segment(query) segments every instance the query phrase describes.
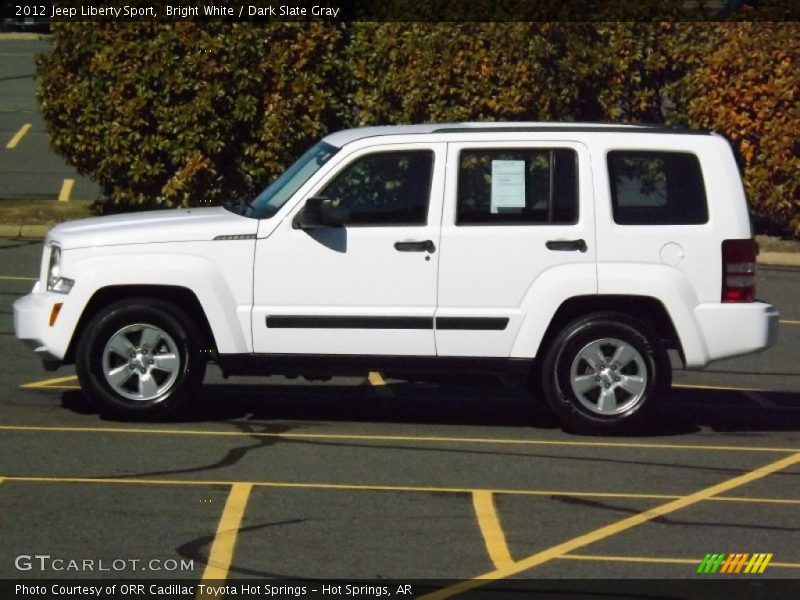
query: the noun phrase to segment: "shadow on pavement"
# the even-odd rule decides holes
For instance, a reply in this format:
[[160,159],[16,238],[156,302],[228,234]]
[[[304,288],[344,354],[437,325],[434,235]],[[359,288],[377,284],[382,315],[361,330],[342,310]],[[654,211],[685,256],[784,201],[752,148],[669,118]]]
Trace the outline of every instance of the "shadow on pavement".
[[[302,385],[214,384],[204,386],[196,404],[176,421],[184,422],[273,421],[392,423],[524,427],[551,429],[560,427],[549,412],[522,389],[497,386],[476,387],[394,383],[381,388],[364,385]],[[666,436],[696,433],[705,428],[715,431],[753,436],[772,431],[800,431],[800,393],[760,392],[755,396],[738,392],[679,388],[673,390],[670,398],[660,407],[655,422],[638,436]],[[79,391],[63,393],[62,405],[75,413],[91,414],[96,412]]]

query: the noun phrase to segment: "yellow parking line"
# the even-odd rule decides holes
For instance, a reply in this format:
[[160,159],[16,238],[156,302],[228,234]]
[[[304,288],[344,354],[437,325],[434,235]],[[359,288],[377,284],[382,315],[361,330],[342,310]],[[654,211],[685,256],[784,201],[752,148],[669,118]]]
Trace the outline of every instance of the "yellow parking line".
[[[800,448],[786,447],[732,446],[697,445],[611,442],[593,442],[574,440],[540,440],[422,436],[334,434],[253,432],[235,431],[217,431],[182,429],[158,429],[114,427],[39,426],[17,425],[0,425],[1,430],[77,433],[102,433],[203,436],[270,438],[339,440],[377,442],[447,443],[468,444],[507,445],[606,448],[628,448],[662,450],[716,451],[786,453],[800,452]],[[47,387],[44,382],[34,382],[20,387]],[[57,380],[45,380],[53,385]]]
[[385,386],[386,383],[382,376],[379,372],[373,372],[369,372],[368,379],[371,385],[376,386]]
[[760,389],[725,386],[701,385],[679,384],[672,384],[672,388],[687,389],[710,390],[740,392],[769,392],[769,390]]
[[6,146],[7,149],[14,149],[31,128],[31,124],[25,123],[20,129],[11,139]]
[[[655,500],[675,500],[683,497],[679,495],[627,493],[615,492],[585,492],[561,490],[509,489],[482,489],[413,486],[302,482],[254,481],[241,482],[222,480],[191,480],[107,478],[81,477],[10,476],[4,476],[8,482],[71,484],[114,484],[196,486],[231,486],[237,483],[246,483],[254,487],[282,489],[311,489],[341,491],[366,491],[414,493],[473,494],[477,491],[495,495],[500,494],[539,497],[553,497]],[[753,497],[714,496],[706,501],[716,501],[754,503],[800,504],[800,500]]]
[[49,385],[39,389],[48,390],[56,390],[65,391],[70,390],[74,391],[83,389],[78,385]]
[[514,562],[509,550],[504,533],[500,524],[494,501],[492,492],[484,490],[476,490],[472,492],[473,505],[481,532],[489,555],[496,568],[500,569],[506,567]]
[[39,278],[33,277],[11,276],[0,276],[0,280],[19,281],[37,281],[38,279]]
[[646,557],[624,556],[588,555],[580,555],[569,554],[558,557],[558,560],[573,560],[596,561],[627,562],[659,563],[690,564],[697,566],[703,558],[701,557],[694,559],[666,558]]
[[800,325],[800,321],[790,320],[780,320],[779,322],[780,324],[793,325]]
[[422,597],[428,600],[438,600],[454,596],[484,585],[488,582],[516,575],[542,564],[561,557],[575,550],[613,536],[640,525],[708,499],[721,493],[741,486],[800,463],[800,453],[796,453],[749,472],[666,503],[571,539],[517,561],[509,566],[482,574],[474,578],[444,588]]
[[368,381],[375,389],[378,395],[384,397],[394,397],[394,395],[390,389],[386,386],[386,382],[382,377],[381,373],[373,371],[368,374]]
[[211,580],[226,580],[231,564],[238,534],[252,487],[252,484],[242,482],[233,484],[224,507],[201,582],[207,583]]
[[[472,494],[477,490],[469,488],[385,485],[354,484],[257,481],[241,482],[222,480],[192,480],[105,478],[83,477],[12,476],[5,476],[8,481],[31,483],[72,483],[170,485],[201,486],[214,486],[233,485],[237,483],[247,483],[255,487],[313,489],[353,491],[374,491],[430,493]],[[675,495],[614,493],[596,492],[577,492],[553,490],[496,489],[480,490],[494,494],[509,494],[539,496],[546,496],[653,499],[659,500],[680,498]]]
[[[558,557],[558,560],[608,561],[613,562],[663,563],[666,564],[690,564],[696,566],[702,561],[702,557],[691,559],[659,557],[616,556],[602,555],[579,555],[569,554]],[[800,569],[800,563],[783,563],[769,562],[770,567],[777,567],[795,569]]]
[[20,388],[25,389],[35,389],[48,388],[57,384],[73,381],[77,381],[77,375],[71,375],[62,377],[38,381],[26,384],[21,385]]
[[767,498],[755,497],[722,496],[721,496],[716,496],[718,497],[709,498],[710,501],[735,502],[742,503],[746,503],[750,502],[757,503],[788,504],[793,505],[800,504],[800,500],[792,499]]
[[69,202],[70,196],[74,183],[74,179],[63,179],[63,183],[58,197],[58,202]]

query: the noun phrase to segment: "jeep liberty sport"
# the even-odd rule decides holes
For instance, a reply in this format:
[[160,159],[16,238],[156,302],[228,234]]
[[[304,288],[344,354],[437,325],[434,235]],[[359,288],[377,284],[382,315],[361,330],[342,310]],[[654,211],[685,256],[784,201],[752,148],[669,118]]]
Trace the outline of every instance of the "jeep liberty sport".
[[652,127],[563,123],[464,123],[360,128],[329,134],[252,201],[237,208],[192,208],[101,217],[59,224],[46,237],[39,280],[30,294],[14,302],[15,335],[30,344],[50,368],[75,362],[82,389],[104,412],[125,417],[163,416],[188,404],[202,382],[207,361],[216,362],[225,374],[301,375],[312,379],[377,370],[392,378],[435,379],[447,373],[516,375],[527,380],[568,428],[606,433],[640,424],[671,388],[670,350],[675,350],[686,369],[700,369],[715,360],[763,350],[777,340],[778,311],[755,298],[755,247],[743,187],[731,147],[722,136],[703,132]]

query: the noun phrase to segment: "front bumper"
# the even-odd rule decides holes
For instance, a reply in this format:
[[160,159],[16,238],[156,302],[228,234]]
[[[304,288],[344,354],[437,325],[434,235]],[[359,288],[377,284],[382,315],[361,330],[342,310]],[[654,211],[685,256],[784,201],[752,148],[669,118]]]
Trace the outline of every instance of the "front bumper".
[[774,306],[761,302],[752,302],[754,303],[706,304],[695,307],[695,314],[706,344],[709,362],[731,357],[763,351],[777,342],[780,315]]
[[37,282],[31,293],[15,301],[13,305],[14,315],[14,328],[16,337],[31,347],[42,359],[46,368],[57,368],[64,356],[59,351],[54,329],[50,326],[49,321],[54,305],[65,300],[65,296],[61,294],[38,292],[41,284]]

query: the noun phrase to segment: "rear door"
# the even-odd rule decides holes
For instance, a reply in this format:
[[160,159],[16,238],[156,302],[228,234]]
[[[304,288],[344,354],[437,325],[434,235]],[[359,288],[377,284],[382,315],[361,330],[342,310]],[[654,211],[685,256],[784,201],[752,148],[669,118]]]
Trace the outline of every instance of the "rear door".
[[[590,171],[587,150],[582,144],[569,142],[462,143],[448,143],[447,178],[442,227],[436,327],[437,353],[442,356],[508,357],[524,319],[550,318],[550,314],[539,316],[528,308],[530,304],[529,291],[543,273],[563,265],[578,263],[593,265],[596,254]],[[592,269],[592,292],[596,292],[596,277]]]

